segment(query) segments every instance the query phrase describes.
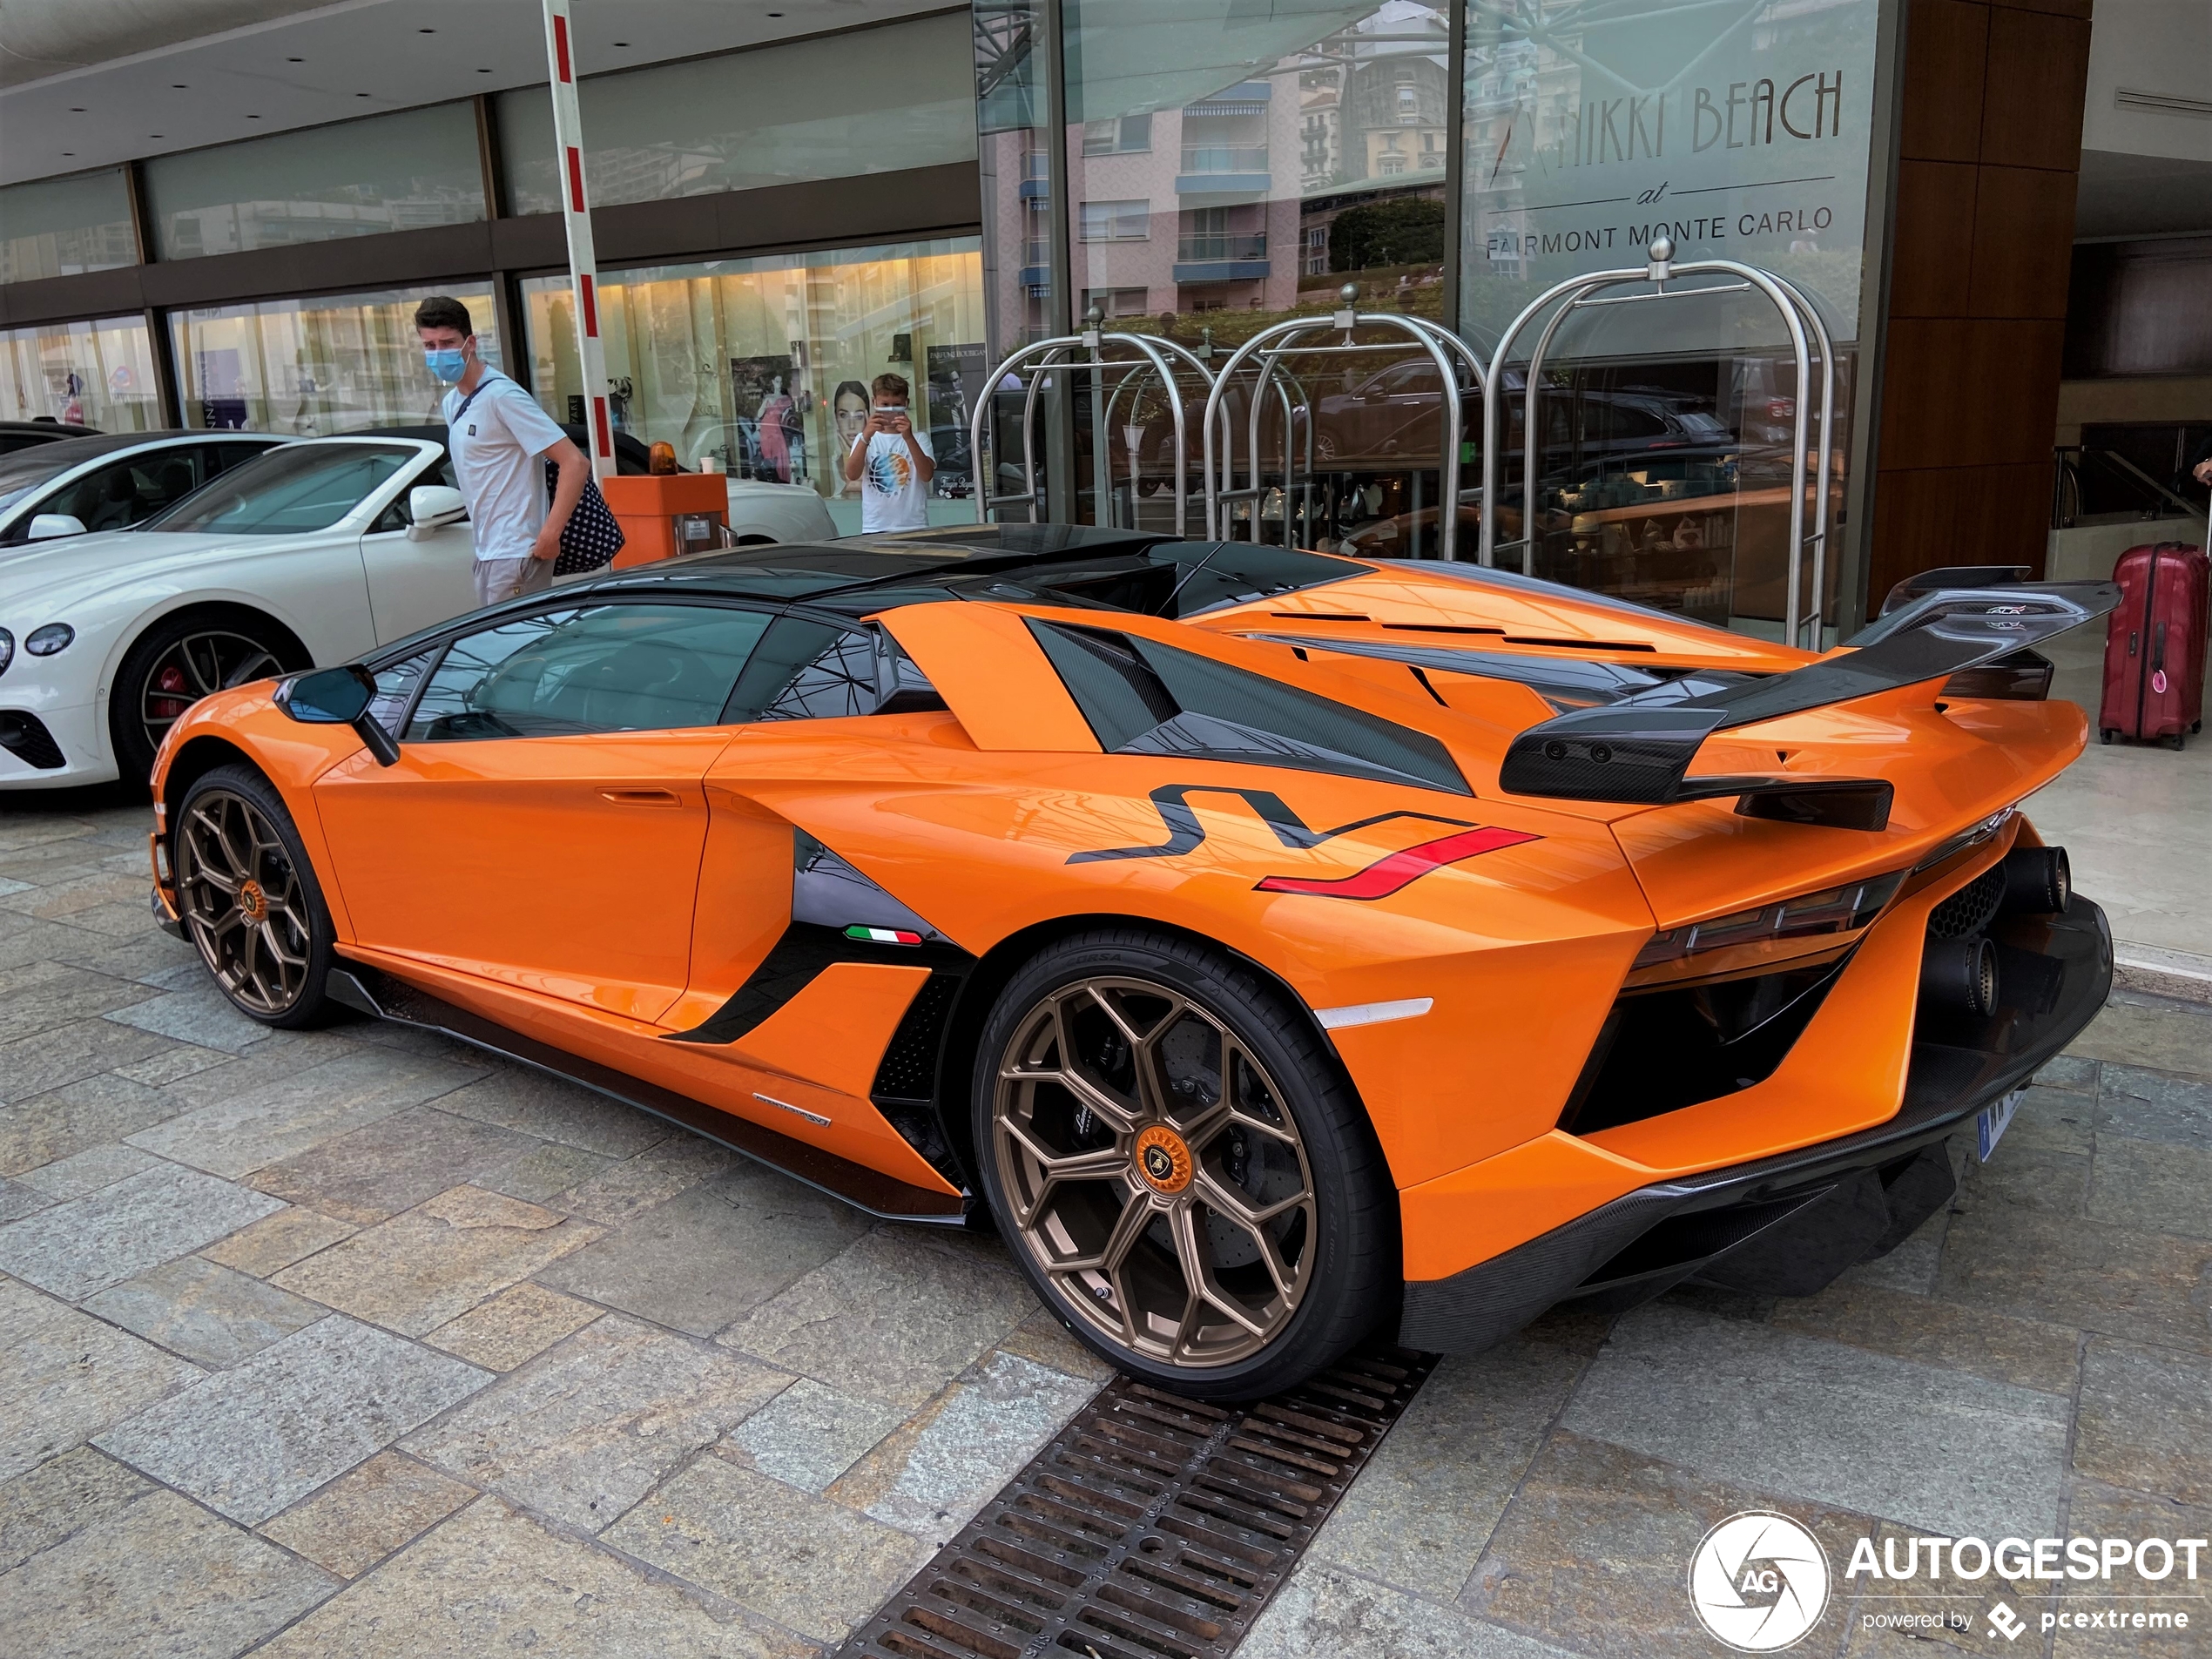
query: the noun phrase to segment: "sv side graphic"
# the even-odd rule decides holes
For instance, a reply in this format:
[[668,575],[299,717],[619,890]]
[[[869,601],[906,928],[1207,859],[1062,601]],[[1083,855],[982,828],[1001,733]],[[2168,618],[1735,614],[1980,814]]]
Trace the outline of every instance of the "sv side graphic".
[[1540,838],[1527,833],[1420,813],[1390,812],[1319,831],[1308,826],[1295,811],[1273,792],[1216,786],[1163,786],[1150,795],[1170,837],[1164,844],[1079,852],[1069,856],[1069,864],[1100,860],[1179,856],[1202,846],[1207,833],[1187,799],[1196,793],[1226,794],[1244,800],[1285,847],[1305,851],[1346,833],[1401,818],[1445,826],[1455,832],[1384,856],[1361,870],[1338,879],[1270,876],[1257,885],[1257,890],[1369,900],[1389,896],[1430,871],[1472,857]]

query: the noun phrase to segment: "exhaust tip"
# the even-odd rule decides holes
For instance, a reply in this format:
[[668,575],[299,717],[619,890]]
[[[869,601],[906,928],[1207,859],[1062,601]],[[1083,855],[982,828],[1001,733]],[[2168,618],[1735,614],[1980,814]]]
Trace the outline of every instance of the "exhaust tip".
[[1947,1010],[1985,1017],[1996,1011],[1999,988],[1996,952],[1988,938],[1978,935],[1963,939],[1927,939],[1924,950],[1920,981],[1922,1000]]
[[2068,907],[2071,894],[2070,864],[2065,848],[2051,846],[2016,847],[2007,854],[2001,865],[2006,884],[2001,908],[2007,913],[2030,914],[2060,914]]

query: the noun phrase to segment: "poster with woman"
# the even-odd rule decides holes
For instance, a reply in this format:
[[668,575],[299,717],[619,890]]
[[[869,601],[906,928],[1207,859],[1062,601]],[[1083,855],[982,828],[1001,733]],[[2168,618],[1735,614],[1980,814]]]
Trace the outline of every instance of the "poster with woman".
[[793,390],[794,366],[790,354],[731,359],[734,423],[738,429],[739,454],[733,457],[738,475],[783,482],[805,482],[806,464],[803,414]]
[[857,380],[845,380],[837,386],[832,400],[832,428],[834,438],[836,496],[858,496],[860,482],[846,477],[847,458],[855,442],[860,442],[870,412],[871,399],[867,386]]

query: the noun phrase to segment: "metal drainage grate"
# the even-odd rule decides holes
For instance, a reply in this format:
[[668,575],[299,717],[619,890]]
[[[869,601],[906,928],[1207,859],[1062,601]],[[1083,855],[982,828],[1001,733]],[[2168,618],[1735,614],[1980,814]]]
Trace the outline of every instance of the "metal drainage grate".
[[1231,1654],[1428,1373],[1433,1359],[1386,1347],[1361,1352],[1285,1394],[1240,1408],[1195,1402],[1118,1377],[840,1651],[840,1659],[1190,1659]]

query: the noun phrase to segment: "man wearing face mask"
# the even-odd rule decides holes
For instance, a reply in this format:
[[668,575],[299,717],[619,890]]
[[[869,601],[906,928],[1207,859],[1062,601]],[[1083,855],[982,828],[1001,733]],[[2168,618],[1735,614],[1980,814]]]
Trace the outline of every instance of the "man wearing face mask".
[[[415,318],[429,373],[449,388],[441,401],[455,477],[468,505],[475,547],[475,586],[479,604],[488,604],[550,586],[562,534],[590,475],[587,459],[526,391],[480,361],[470,314],[461,301],[436,295],[421,303]],[[543,469],[550,461],[558,468],[558,480],[549,508]]]

